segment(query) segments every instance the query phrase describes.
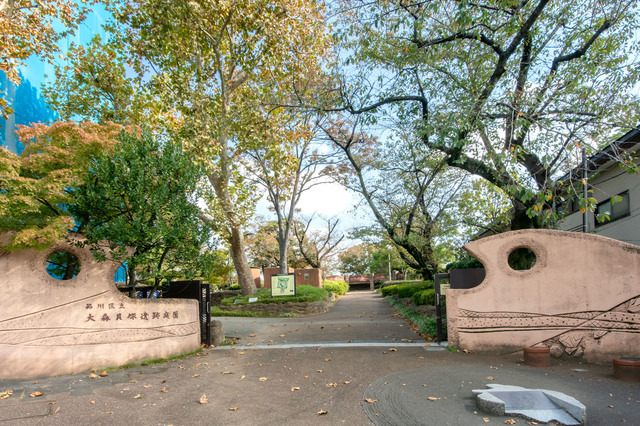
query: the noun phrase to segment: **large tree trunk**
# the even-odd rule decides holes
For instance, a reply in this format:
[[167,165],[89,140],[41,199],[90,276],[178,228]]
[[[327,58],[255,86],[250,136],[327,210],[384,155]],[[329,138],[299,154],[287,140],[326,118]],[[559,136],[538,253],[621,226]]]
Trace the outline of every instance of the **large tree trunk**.
[[244,237],[241,228],[237,226],[230,227],[231,233],[230,241],[231,245],[231,253],[235,269],[237,273],[240,286],[241,286],[243,295],[250,295],[256,293],[256,288],[247,259],[244,247]]

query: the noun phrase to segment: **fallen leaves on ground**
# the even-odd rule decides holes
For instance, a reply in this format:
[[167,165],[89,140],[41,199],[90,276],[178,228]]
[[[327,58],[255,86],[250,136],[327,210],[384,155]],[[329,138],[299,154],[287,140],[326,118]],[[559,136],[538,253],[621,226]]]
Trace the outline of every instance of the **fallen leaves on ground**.
[[237,411],[239,408],[239,406],[237,406],[229,408],[229,411]]
[[321,416],[319,415],[324,415],[328,414],[328,411],[324,410],[320,410],[322,411],[318,411],[317,414],[317,415]]
[[247,337],[256,337],[256,335],[255,334],[251,334]]
[[337,387],[338,385],[337,383],[333,382],[330,383],[325,386],[328,387]]
[[43,395],[43,392],[39,391],[35,391],[30,394],[30,397],[39,397]]
[[208,399],[206,395],[207,394],[203,394],[200,398],[200,404],[206,404],[208,403]]
[[160,392],[165,393],[167,393],[168,392],[164,386],[160,391]]
[[0,400],[8,398],[13,395],[13,390],[8,390],[0,392]]
[[507,421],[506,419],[504,423],[507,424],[516,424],[516,421],[513,419],[508,419]]
[[99,376],[93,373],[90,373],[88,377],[92,379],[98,378]]
[[300,387],[299,387],[295,386],[297,387],[292,387],[291,390],[291,392],[298,390],[300,390]]
[[483,417],[483,421],[486,423],[490,421],[490,419],[485,417]]
[[441,398],[435,397],[428,397],[428,400],[432,401],[436,401],[440,399]]
[[364,402],[370,403],[374,403],[378,401],[376,399],[368,398],[363,399],[366,401]]
[[90,404],[95,404],[95,400],[91,400],[93,401],[90,401]]
[[225,371],[221,373],[223,375],[234,374],[233,372],[229,371]]
[[104,371],[100,373],[99,376],[102,377],[107,377],[108,375],[107,371]]
[[331,360],[331,358],[326,358],[325,357],[324,362],[330,362]]
[[[37,384],[41,383],[37,380],[36,380],[31,383],[33,384]],[[612,396],[612,394],[609,394],[609,396]]]
[[195,374],[191,376],[192,378],[199,377],[200,377],[200,374]]
[[260,380],[258,381],[262,382],[266,382],[268,379],[268,377],[262,377],[258,379]]
[[142,394],[138,394],[133,397],[135,399],[139,399],[143,397],[143,396]]
[[496,379],[492,376],[488,376],[487,379],[487,380],[491,380],[492,381]]
[[397,352],[397,349],[395,348],[389,348],[388,350],[392,352]]

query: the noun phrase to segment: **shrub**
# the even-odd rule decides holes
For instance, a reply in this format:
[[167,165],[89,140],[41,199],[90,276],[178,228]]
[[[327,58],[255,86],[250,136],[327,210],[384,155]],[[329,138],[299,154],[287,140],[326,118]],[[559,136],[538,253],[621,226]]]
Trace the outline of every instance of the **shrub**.
[[483,264],[480,261],[473,257],[469,257],[465,258],[462,258],[454,262],[452,262],[446,265],[445,269],[448,271],[452,269],[461,269],[480,268],[484,268]]
[[221,304],[224,305],[242,305],[249,304],[249,298],[256,298],[258,299],[256,303],[276,303],[299,302],[309,302],[322,301],[329,296],[329,292],[327,290],[308,285],[296,285],[296,296],[281,296],[271,297],[271,289],[263,289],[258,291],[252,295],[248,296],[242,296],[240,295],[222,299]]
[[338,281],[324,280],[323,283],[323,288],[339,296],[343,295],[349,290],[349,286],[346,282],[342,281]]
[[382,296],[387,296],[396,295],[401,298],[412,297],[414,293],[427,289],[435,287],[432,281],[422,281],[415,284],[401,284],[388,286],[381,289]]
[[435,305],[435,289],[426,289],[413,294],[413,300],[416,305],[431,305],[431,306]]

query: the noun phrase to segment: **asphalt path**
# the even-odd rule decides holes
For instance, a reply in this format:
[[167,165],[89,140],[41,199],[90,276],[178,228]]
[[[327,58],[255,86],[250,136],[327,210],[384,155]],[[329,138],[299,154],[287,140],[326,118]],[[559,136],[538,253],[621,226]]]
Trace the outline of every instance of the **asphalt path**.
[[[640,384],[614,380],[610,367],[582,364],[578,361],[553,361],[550,368],[535,368],[523,365],[520,354],[491,355],[449,351],[423,339],[401,318],[395,315],[385,300],[374,292],[347,293],[327,314],[303,318],[264,319],[250,318],[221,318],[226,336],[237,339],[237,345],[207,349],[197,355],[160,364],[110,371],[106,377],[90,378],[88,372],[58,377],[0,382],[0,391],[13,390],[12,396],[0,400],[0,423],[10,425],[36,424],[57,425],[286,425],[372,425],[474,425],[499,424],[532,424],[523,418],[493,416],[477,411],[472,391],[493,383],[556,390],[574,397],[587,406],[587,417],[589,425],[640,424]],[[42,396],[28,396],[34,392],[42,392]]]

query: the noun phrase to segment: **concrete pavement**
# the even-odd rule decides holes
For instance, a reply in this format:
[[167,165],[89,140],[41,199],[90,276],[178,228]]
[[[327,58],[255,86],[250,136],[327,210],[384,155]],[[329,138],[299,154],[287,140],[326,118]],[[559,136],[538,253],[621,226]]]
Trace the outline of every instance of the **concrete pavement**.
[[[575,361],[553,361],[550,368],[533,368],[522,364],[520,354],[493,356],[443,350],[425,342],[400,318],[395,316],[384,299],[371,291],[345,294],[329,313],[313,317],[283,319],[223,318],[225,335],[238,338],[238,345],[205,350],[196,356],[164,363],[109,372],[107,377],[89,378],[89,373],[21,381],[0,381],[0,391],[13,390],[11,397],[0,399],[0,423],[10,425],[36,424],[67,425],[85,424],[178,425],[280,425],[285,424],[334,425],[339,424],[362,425],[468,425],[503,424],[511,418],[486,415],[476,410],[472,390],[486,387],[486,382],[556,390],[574,397],[587,406],[587,417],[589,425],[640,424],[640,384],[614,380],[610,367],[581,364]],[[528,421],[514,417],[516,424],[527,425]],[[36,390],[44,393],[39,397],[29,397]],[[200,402],[204,394],[208,403]]]

